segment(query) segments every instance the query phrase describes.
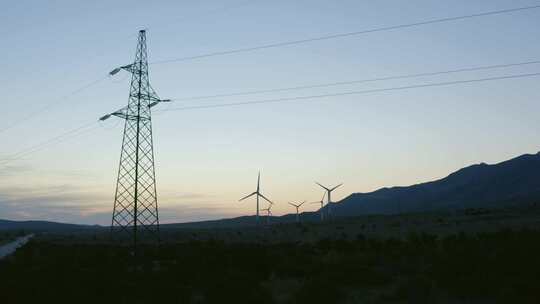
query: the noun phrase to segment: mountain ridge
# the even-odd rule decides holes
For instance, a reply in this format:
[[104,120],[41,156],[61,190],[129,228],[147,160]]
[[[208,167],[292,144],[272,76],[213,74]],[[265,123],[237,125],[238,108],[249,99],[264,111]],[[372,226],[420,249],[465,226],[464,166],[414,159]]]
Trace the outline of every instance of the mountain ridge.
[[394,214],[402,212],[416,212],[473,208],[479,208],[502,207],[514,205],[527,204],[540,199],[540,153],[526,154],[505,161],[490,165],[483,163],[468,166],[451,173],[445,177],[437,180],[406,186],[383,188],[367,193],[354,193],[331,205],[335,216],[353,216],[371,214]]
[[[335,216],[344,217],[378,214],[392,214],[416,212],[451,211],[472,208],[499,208],[532,204],[540,201],[540,152],[533,154],[524,154],[508,160],[493,164],[480,163],[471,165],[455,171],[442,178],[436,180],[405,186],[384,187],[371,192],[363,193],[353,193],[338,202],[332,203],[332,212]],[[23,229],[49,231],[91,229],[99,229],[105,227],[96,225],[92,226],[41,221],[18,221],[0,220],[0,230],[11,229]],[[229,228],[255,225],[255,215],[205,221],[165,224],[161,225],[164,229],[187,228]],[[271,223],[290,223],[295,221],[295,214],[286,214],[282,216],[272,217]],[[303,221],[319,221],[318,211],[301,213]],[[260,220],[266,221],[263,215]]]
[[43,231],[52,231],[71,230],[90,229],[96,227],[102,227],[97,225],[86,225],[66,223],[62,223],[50,221],[34,220],[28,220],[20,221],[0,219],[0,230],[20,230]]

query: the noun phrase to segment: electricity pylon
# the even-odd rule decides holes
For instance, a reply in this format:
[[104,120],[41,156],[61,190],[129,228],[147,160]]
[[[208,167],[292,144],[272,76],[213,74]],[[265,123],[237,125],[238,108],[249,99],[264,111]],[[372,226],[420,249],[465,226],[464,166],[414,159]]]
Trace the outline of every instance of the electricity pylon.
[[138,43],[134,63],[111,70],[110,75],[114,75],[122,70],[132,73],[130,90],[127,107],[121,109],[101,117],[101,121],[105,120],[112,116],[116,116],[125,120],[124,132],[115,194],[115,198],[111,226],[111,236],[117,236],[124,235],[132,238],[134,251],[136,255],[138,241],[159,241],[159,221],[154,162],[151,116],[151,108],[161,102],[167,102],[171,100],[161,100],[149,84],[146,39],[146,30],[140,30],[138,37]]

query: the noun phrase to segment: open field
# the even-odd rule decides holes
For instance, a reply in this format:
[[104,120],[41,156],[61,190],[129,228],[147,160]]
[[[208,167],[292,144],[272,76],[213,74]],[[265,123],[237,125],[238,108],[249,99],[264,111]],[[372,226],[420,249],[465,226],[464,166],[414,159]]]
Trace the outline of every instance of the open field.
[[13,230],[15,231],[0,231],[0,246],[4,244],[6,244],[13,241],[18,237],[22,236],[26,234],[25,231]]
[[[187,229],[183,224],[161,225],[161,238],[163,242],[168,243],[199,241],[222,241],[228,243],[312,243],[324,240],[355,240],[361,238],[389,238],[404,239],[413,234],[428,234],[440,237],[462,233],[485,233],[506,230],[520,230],[524,228],[540,231],[540,207],[535,206],[520,208],[496,209],[472,209],[453,212],[424,213],[393,215],[376,215],[334,219],[322,223],[318,220],[311,219],[300,224],[290,223],[284,223],[278,218],[272,218],[269,225],[258,228],[253,225],[207,228],[195,228],[198,224],[190,224]],[[106,243],[110,241],[109,229],[105,227],[100,228],[74,231],[70,230],[41,234],[40,238],[59,243]],[[264,216],[261,222],[265,223]]]
[[143,246],[136,262],[130,252],[130,247],[108,243],[105,232],[69,234],[42,234],[0,264],[0,290],[7,303],[28,303],[45,300],[60,303],[194,303],[515,303],[539,303],[538,286],[540,235],[538,209],[503,211],[471,210],[457,214],[426,214],[342,219],[333,223],[321,224],[311,223],[303,225],[281,224],[262,229],[248,228],[222,229],[169,229],[164,231],[164,239],[159,248]]
[[220,240],[226,242],[248,242],[273,243],[290,242],[311,243],[327,239],[350,240],[367,237],[374,238],[392,238],[405,239],[408,235],[426,233],[441,236],[463,233],[493,232],[508,229],[515,229],[528,228],[540,231],[540,208],[536,207],[526,208],[494,209],[474,209],[444,213],[425,213],[394,215],[377,215],[335,219],[327,222],[312,221],[306,222],[300,225],[291,223],[277,223],[258,229],[254,227],[223,228],[215,229],[184,229],[164,228],[162,234],[164,240],[173,242],[199,240]]
[[462,234],[439,238],[432,235],[411,235],[406,240],[388,239],[329,240],[306,244],[282,244],[226,243],[219,241],[196,241],[162,245],[158,251],[146,249],[138,259],[138,267],[134,267],[128,248],[111,245],[85,244],[61,244],[37,239],[32,241],[6,261],[0,262],[1,292],[7,303],[30,303],[44,300],[59,303],[160,303],[269,303],[539,303],[537,287],[540,270],[540,232],[528,230],[468,235]]

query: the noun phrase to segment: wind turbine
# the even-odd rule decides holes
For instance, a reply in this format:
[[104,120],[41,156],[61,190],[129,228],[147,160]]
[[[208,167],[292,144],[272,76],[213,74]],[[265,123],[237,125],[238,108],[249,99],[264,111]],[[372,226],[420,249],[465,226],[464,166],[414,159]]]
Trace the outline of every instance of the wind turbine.
[[273,202],[271,201],[262,194],[260,192],[260,171],[258,174],[257,184],[257,188],[256,191],[240,199],[239,202],[244,200],[254,195],[256,196],[256,220],[257,226],[259,223],[259,197],[261,197],[265,200],[271,204],[273,204]]
[[268,226],[269,224],[269,220],[270,216],[272,216],[271,208],[273,205],[274,204],[270,202],[270,205],[265,209],[261,209],[261,211],[265,211],[267,212],[266,223]]
[[309,203],[312,204],[319,204],[320,202],[321,207],[319,211],[320,211],[321,219],[321,221],[324,221],[324,214],[323,210],[324,204],[324,199],[326,195],[326,191],[325,191],[321,200],[319,201]]
[[294,204],[290,202],[289,203],[290,205],[295,207],[296,209],[296,222],[298,223],[300,222],[299,213],[299,209],[302,205],[306,203],[305,201],[299,204]]
[[330,216],[331,214],[331,202],[332,204],[331,197],[331,192],[338,188],[339,187],[343,185],[343,183],[340,184],[332,188],[329,188],[324,186],[317,182],[315,183],[321,187],[326,190],[327,196],[328,215]]

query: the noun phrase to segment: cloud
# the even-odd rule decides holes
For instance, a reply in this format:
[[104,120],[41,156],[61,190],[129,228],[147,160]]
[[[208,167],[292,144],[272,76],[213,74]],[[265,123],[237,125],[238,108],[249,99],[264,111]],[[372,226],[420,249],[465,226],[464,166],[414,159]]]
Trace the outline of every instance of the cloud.
[[80,187],[69,184],[60,184],[62,185],[40,186],[0,186],[0,217],[3,218],[23,220],[46,220],[66,222],[85,223],[94,224],[90,221],[98,220],[101,224],[105,221],[95,215],[104,214],[112,208],[112,198],[101,193],[86,191]]
[[184,205],[180,206],[174,206],[160,207],[159,211],[160,213],[160,223],[178,223],[219,219],[231,217],[239,216],[239,214],[219,206],[214,207],[211,205],[195,207],[188,205]]
[[33,167],[26,165],[1,165],[0,163],[0,178],[10,177],[21,174],[26,173],[33,171]]
[[0,214],[8,219],[21,220],[43,220],[70,223],[91,224],[107,224],[110,220],[111,213],[110,212],[111,207],[105,208],[101,205],[91,206],[69,206],[54,204],[52,205],[47,203],[31,204],[4,203],[0,201]]
[[[0,218],[19,220],[44,220],[74,223],[110,225],[114,200],[112,194],[101,191],[89,191],[87,187],[70,184],[60,184],[47,186],[23,186],[19,185],[9,186],[0,186]],[[159,206],[160,222],[167,223],[185,222],[216,219],[239,215],[228,210],[227,206],[222,203],[212,199],[213,195],[185,192],[166,191],[159,195]]]

